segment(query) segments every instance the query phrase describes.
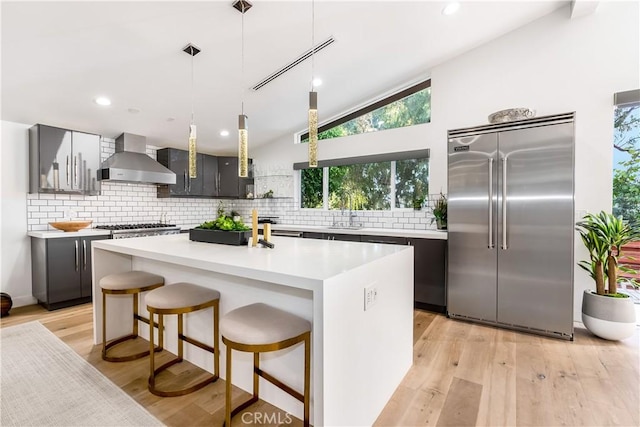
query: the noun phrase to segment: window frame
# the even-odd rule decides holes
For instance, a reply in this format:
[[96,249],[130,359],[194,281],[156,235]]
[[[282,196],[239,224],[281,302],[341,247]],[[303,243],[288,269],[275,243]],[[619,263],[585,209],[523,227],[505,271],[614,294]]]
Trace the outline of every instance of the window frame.
[[[382,99],[366,105],[352,112],[334,119],[318,128],[318,135],[327,130],[341,125],[347,122],[390,104],[420,91],[431,87],[431,78],[423,81],[393,94]],[[309,134],[308,130],[305,132],[297,135],[296,142],[299,143],[307,143],[303,140],[308,139]]]

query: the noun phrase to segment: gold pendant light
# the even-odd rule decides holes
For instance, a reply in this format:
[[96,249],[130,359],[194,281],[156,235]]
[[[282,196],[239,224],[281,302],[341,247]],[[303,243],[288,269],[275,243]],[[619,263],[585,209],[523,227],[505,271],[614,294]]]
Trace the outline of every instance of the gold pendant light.
[[190,43],[182,50],[191,56],[191,108],[191,119],[189,128],[188,151],[188,166],[189,178],[193,179],[197,178],[196,156],[197,152],[197,142],[196,127],[194,117],[194,66],[193,59],[201,50],[194,45]]
[[239,155],[238,153],[239,161],[239,177],[248,177],[248,131],[247,127],[248,117],[242,113],[239,117],[238,130],[239,128]]
[[318,122],[317,99],[317,92],[314,91],[313,83],[314,79],[314,57],[315,47],[314,43],[315,31],[315,7],[314,0],[312,0],[312,21],[311,30],[312,34],[311,39],[311,49],[312,47],[311,56],[312,67],[311,80],[311,90],[309,93],[308,128],[309,139],[308,144],[308,151],[309,167],[313,168],[318,167],[317,150],[318,152]]
[[241,52],[241,83],[242,91],[241,114],[239,115],[238,128],[238,173],[239,177],[248,177],[248,118],[244,113],[244,15],[252,6],[252,4],[246,0],[238,0],[231,5],[242,13]]
[[318,167],[317,153],[318,131],[318,123],[317,100],[317,92],[312,90],[309,94],[309,108],[308,112],[309,134],[308,151],[309,167]]

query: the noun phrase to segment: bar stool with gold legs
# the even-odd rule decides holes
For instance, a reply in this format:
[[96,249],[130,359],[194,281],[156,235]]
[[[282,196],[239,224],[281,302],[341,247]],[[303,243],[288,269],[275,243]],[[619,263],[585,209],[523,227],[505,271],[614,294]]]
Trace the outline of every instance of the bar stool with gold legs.
[[[125,341],[138,338],[138,321],[142,321],[149,324],[149,319],[143,317],[138,314],[138,304],[139,294],[155,289],[164,285],[164,278],[160,276],[142,271],[131,271],[129,272],[111,274],[103,277],[99,282],[102,292],[102,334],[103,338],[102,353],[102,359],[112,362],[122,362],[134,360],[147,356],[150,352],[149,350],[125,356],[109,356],[107,353],[109,349]],[[106,295],[126,295],[133,294],[133,328],[131,334],[115,339],[107,343],[106,326]],[[156,348],[155,351],[160,351],[160,348]],[[151,328],[153,331],[153,323]]]
[[[287,312],[262,303],[257,303],[235,309],[226,314],[221,320],[222,341],[226,346],[226,390],[225,423],[227,427],[231,427],[231,420],[234,416],[259,400],[259,380],[260,376],[303,403],[304,407],[304,426],[309,427],[310,395],[310,347],[311,325],[309,321]],[[305,353],[304,386],[303,394],[297,391],[266,372],[260,369],[260,353],[276,351],[290,347],[304,341]],[[254,353],[253,386],[253,397],[231,410],[231,396],[232,350]]]
[[[161,331],[164,323],[163,315],[176,314],[178,318],[178,356],[155,369],[155,355],[150,356],[150,374],[148,382],[149,391],[156,395],[166,397],[180,396],[196,391],[213,382],[219,378],[219,350],[218,346],[219,338],[219,305],[220,293],[214,290],[188,283],[181,282],[159,288],[146,295],[146,301],[151,320],[155,319],[153,314],[158,314],[158,323]],[[209,376],[190,387],[173,390],[161,390],[156,384],[156,378],[161,372],[174,365],[183,361],[183,345],[185,341],[213,354],[214,360],[214,374]],[[183,329],[184,314],[204,309],[213,307],[213,347],[185,335]],[[153,328],[151,327],[150,349],[154,349]],[[163,335],[159,333],[159,348],[163,347]]]

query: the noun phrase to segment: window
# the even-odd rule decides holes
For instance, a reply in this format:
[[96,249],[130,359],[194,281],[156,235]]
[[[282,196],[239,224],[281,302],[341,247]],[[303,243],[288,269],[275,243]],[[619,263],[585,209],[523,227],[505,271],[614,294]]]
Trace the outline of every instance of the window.
[[[397,157],[398,155],[371,156],[353,159],[343,159],[325,162],[322,168],[303,168],[304,164],[297,164],[295,169],[301,169],[301,208],[323,209],[325,193],[327,200],[327,207],[331,210],[349,209],[354,210],[385,210],[414,207],[414,200],[419,199],[421,205],[428,195],[428,150],[420,150],[417,154],[424,157],[412,158],[403,158],[399,160],[365,161],[377,157]],[[405,152],[404,157],[409,156]]]
[[329,209],[368,210],[390,210],[391,182],[391,162],[358,164],[329,167]]
[[[430,122],[431,105],[430,98],[430,80],[427,80],[404,90],[323,125],[319,128],[318,139],[326,139],[408,126]],[[308,132],[300,135],[300,142],[308,142]]]
[[[613,173],[613,213],[631,222],[640,224],[640,102],[616,102],[616,108],[614,114],[614,139],[613,146],[614,150]],[[634,94],[636,100],[640,91],[630,91],[617,94],[615,99],[629,100],[622,95]]]
[[428,159],[409,159],[396,162],[395,173],[395,208],[406,208],[413,207],[417,198],[422,197],[423,203],[429,193],[428,190],[428,184],[429,168]]

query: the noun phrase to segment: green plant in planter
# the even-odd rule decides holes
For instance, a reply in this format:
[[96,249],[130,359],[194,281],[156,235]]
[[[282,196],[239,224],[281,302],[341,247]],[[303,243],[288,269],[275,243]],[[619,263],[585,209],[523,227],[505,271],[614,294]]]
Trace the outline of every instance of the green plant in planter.
[[420,196],[414,196],[412,200],[412,203],[414,210],[418,210],[422,209],[424,202],[425,198]]
[[435,220],[437,224],[437,229],[447,229],[447,204],[448,206],[447,198],[441,191],[438,198],[434,203],[432,211],[434,218],[432,222]]
[[[617,284],[619,280],[618,271],[636,273],[632,269],[619,265],[620,249],[623,245],[640,239],[640,228],[625,223],[619,218],[612,214],[603,211],[596,215],[592,214],[585,215],[582,220],[575,225],[585,246],[589,252],[590,260],[579,262],[580,267],[587,271],[596,283],[596,294],[617,296]],[[607,288],[605,291],[605,276],[607,281]]]

